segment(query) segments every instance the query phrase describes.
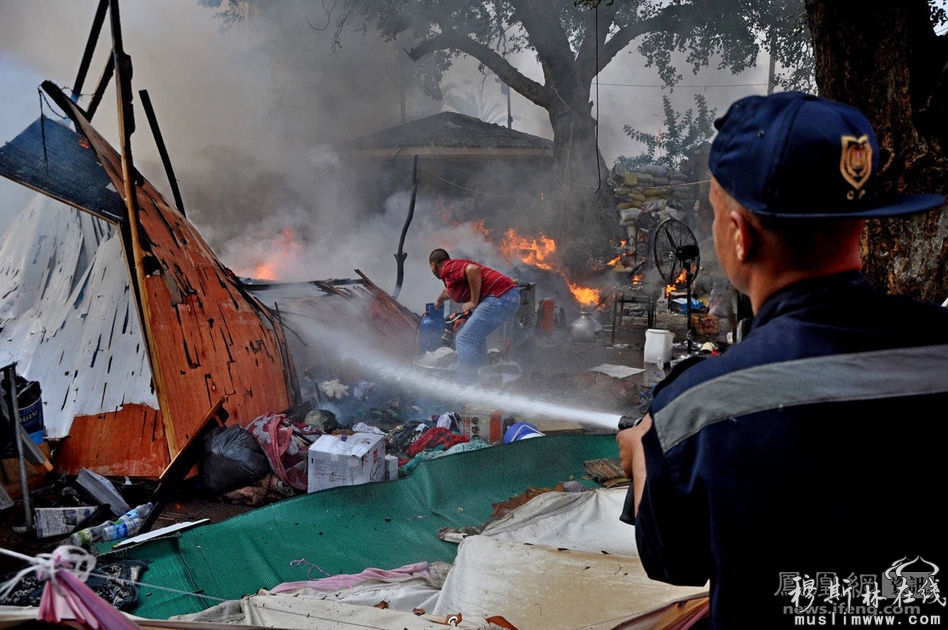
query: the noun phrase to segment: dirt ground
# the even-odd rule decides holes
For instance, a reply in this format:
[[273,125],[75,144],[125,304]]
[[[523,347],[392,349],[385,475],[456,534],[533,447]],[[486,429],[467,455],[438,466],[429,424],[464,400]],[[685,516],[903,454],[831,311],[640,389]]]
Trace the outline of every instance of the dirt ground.
[[[648,327],[670,330],[675,333],[674,357],[685,354],[686,317],[669,311],[654,314],[650,322],[647,315],[634,307],[625,311],[621,319],[613,316],[612,311],[595,313],[601,328],[592,338],[575,339],[567,323],[549,333],[538,333],[528,360],[520,361],[521,376],[503,387],[546,402],[556,402],[565,406],[608,411],[613,410],[619,415],[634,414],[642,401],[641,391],[647,386],[648,372],[618,379],[592,369],[604,364],[642,368],[645,332]],[[254,507],[200,496],[185,488],[158,516],[151,529],[155,529],[179,522],[206,519],[215,524]],[[30,556],[51,551],[65,542],[64,538],[37,539],[34,534],[23,532],[24,515],[22,501],[16,501],[14,505],[0,512],[0,546]],[[564,432],[605,431],[603,427],[576,422],[533,417],[525,418],[545,433]],[[20,568],[22,562],[0,554],[0,577]],[[704,336],[691,344],[692,351],[697,351]]]

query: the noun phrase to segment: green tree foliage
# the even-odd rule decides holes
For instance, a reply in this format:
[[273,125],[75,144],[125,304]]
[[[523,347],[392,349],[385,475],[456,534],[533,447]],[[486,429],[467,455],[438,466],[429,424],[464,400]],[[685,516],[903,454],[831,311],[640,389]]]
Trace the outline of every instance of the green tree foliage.
[[631,139],[646,145],[643,153],[634,157],[621,157],[616,161],[630,171],[649,164],[659,164],[676,169],[682,161],[692,155],[713,136],[715,112],[708,108],[705,98],[701,95],[695,95],[695,109],[689,109],[683,113],[676,112],[666,94],[663,98],[664,125],[659,135],[632,128],[630,125],[625,125],[624,130]]
[[[384,39],[414,42],[405,52],[415,61],[437,56],[439,62],[429,66],[427,86],[430,95],[440,97],[441,75],[453,59],[462,54],[473,57],[521,95],[549,112],[555,135],[568,131],[570,136],[553,138],[560,146],[589,140],[581,135],[596,133],[589,100],[592,80],[621,52],[633,43],[647,65],[656,67],[667,86],[674,86],[686,71],[696,72],[711,65],[737,73],[754,66],[763,50],[769,50],[777,63],[776,85],[801,86],[812,74],[811,56],[806,31],[803,0],[650,0],[549,2],[535,0],[343,0],[322,6],[324,12],[313,28],[335,29],[334,49],[342,48],[346,29],[364,33],[373,29]],[[266,7],[264,0],[199,0],[202,4],[216,8],[223,22],[237,22]],[[530,79],[509,61],[513,55],[526,51],[534,52],[544,73],[541,80]],[[589,125],[577,125],[578,119],[588,119]]]
[[[339,0],[334,4],[322,3],[324,14],[310,23],[315,28],[335,30],[334,49],[345,45],[345,32],[376,32],[384,39],[408,43],[405,51],[415,62],[427,62],[423,76],[425,89],[433,96],[440,96],[441,74],[459,54],[473,58],[526,99],[547,111],[553,132],[555,188],[547,198],[557,200],[557,223],[574,247],[589,247],[596,242],[607,242],[617,227],[614,199],[600,151],[590,95],[594,78],[623,51],[636,50],[648,66],[654,66],[666,84],[673,87],[685,73],[712,66],[737,73],[755,66],[763,49],[772,48],[780,68],[794,69],[805,56],[806,44],[798,40],[803,12],[803,0],[617,0],[592,4],[543,0]],[[222,20],[236,20],[268,8],[265,0],[199,0],[219,9]],[[519,53],[532,53],[539,64],[542,76],[536,79],[513,63]]]

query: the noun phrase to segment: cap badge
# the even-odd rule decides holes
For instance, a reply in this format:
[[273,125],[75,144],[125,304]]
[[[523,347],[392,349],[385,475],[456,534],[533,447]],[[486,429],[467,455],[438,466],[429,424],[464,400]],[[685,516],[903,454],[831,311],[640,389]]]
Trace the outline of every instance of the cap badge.
[[860,190],[870,177],[872,169],[872,147],[866,134],[858,138],[850,135],[841,136],[842,148],[840,166],[841,175],[855,190],[849,192],[846,196],[850,199],[861,198],[866,192]]

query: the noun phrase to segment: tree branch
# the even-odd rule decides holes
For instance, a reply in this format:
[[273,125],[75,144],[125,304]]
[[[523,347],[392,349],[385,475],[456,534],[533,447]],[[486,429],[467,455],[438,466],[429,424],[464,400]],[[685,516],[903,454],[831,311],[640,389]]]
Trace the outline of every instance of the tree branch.
[[405,52],[413,61],[417,61],[426,55],[439,50],[455,50],[468,54],[489,68],[506,84],[537,105],[546,108],[550,101],[550,95],[546,87],[527,77],[521,73],[502,56],[487,46],[455,31],[446,31],[425,40]]
[[[687,13],[685,7],[679,6],[670,6],[661,10],[659,14],[647,19],[639,21],[619,29],[599,50],[599,71],[603,68],[635,39],[645,34],[653,32],[671,31],[675,30],[676,25],[681,22],[681,17]],[[605,7],[610,13],[608,25],[613,25],[616,9],[612,6]],[[600,5],[600,11],[604,11],[604,7]]]

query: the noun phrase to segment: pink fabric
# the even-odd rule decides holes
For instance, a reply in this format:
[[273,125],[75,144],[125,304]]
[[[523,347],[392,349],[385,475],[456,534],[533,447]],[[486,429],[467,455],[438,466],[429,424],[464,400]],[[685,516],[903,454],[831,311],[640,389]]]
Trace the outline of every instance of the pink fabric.
[[74,620],[88,628],[108,630],[132,630],[141,628],[100,597],[82,581],[67,570],[57,570],[54,577],[49,579],[44,588],[37,616],[38,620],[57,624]]
[[428,577],[430,573],[428,563],[423,561],[417,563],[405,565],[396,569],[388,570],[369,568],[358,574],[344,574],[332,576],[316,580],[309,580],[283,583],[270,590],[271,593],[278,594],[297,590],[301,588],[308,588],[325,592],[329,592],[351,587],[361,582],[369,580],[377,580],[381,581],[398,580],[415,577]]
[[308,487],[307,458],[307,450],[303,449],[293,435],[293,428],[284,414],[272,414],[259,417],[251,422],[246,428],[259,442],[270,463],[273,472],[282,480],[297,490],[306,491]]

